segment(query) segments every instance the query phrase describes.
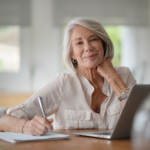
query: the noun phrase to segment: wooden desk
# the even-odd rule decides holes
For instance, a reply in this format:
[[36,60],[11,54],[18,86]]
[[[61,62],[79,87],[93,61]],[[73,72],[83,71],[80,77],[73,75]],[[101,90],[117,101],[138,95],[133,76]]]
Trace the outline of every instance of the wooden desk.
[[82,132],[97,131],[99,130],[54,130],[54,132],[62,133],[71,135],[71,139],[67,140],[49,141],[30,142],[20,143],[13,144],[0,140],[0,150],[133,150],[131,142],[129,139],[121,140],[110,140],[95,138],[89,137],[85,137],[74,135],[71,133]]
[[11,107],[19,104],[22,103],[28,99],[33,93],[0,93],[0,107],[4,107],[8,109],[9,108]]

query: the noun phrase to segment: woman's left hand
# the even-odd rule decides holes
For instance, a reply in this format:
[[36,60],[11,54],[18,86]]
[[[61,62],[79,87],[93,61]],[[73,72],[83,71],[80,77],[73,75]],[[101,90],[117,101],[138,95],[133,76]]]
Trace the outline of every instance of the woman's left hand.
[[108,81],[116,75],[118,75],[118,74],[114,68],[112,64],[110,59],[108,58],[106,58],[104,62],[97,67],[97,73],[102,76]]

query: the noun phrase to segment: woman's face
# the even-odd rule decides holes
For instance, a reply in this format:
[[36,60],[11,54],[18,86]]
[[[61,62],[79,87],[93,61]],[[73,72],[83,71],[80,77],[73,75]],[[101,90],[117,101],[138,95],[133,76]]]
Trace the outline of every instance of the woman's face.
[[97,67],[97,66],[103,62],[104,55],[104,51],[101,39],[92,31],[86,28],[81,26],[78,26],[73,29],[71,37],[72,49],[73,50],[72,54],[72,58],[77,60],[78,66],[78,67],[82,69],[82,68],[89,69]]

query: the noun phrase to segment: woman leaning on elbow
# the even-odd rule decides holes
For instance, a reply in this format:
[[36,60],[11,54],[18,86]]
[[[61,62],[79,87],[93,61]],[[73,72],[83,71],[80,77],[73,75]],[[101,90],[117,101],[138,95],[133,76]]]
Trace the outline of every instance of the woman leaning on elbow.
[[[62,73],[60,74],[46,86],[37,92],[25,102],[25,106],[19,105],[8,110],[8,114],[3,117],[0,122],[0,127],[1,131],[18,132],[35,135],[41,135],[53,129],[74,129],[95,128],[104,129],[113,128],[115,123],[124,104],[131,86],[136,85],[136,81],[127,67],[113,67],[111,61],[114,54],[113,45],[108,35],[100,23],[93,20],[82,18],[76,18],[68,23],[65,33],[63,55],[66,66],[70,69],[71,73]],[[38,96],[42,97],[47,117],[54,114],[54,125],[52,126],[53,119],[44,119],[38,106]]]

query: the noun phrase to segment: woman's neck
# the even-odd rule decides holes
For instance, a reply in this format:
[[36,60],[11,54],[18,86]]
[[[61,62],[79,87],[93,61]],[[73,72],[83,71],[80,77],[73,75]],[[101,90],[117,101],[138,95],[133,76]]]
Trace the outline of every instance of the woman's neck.
[[104,78],[97,73],[97,69],[95,68],[88,69],[82,68],[78,68],[81,74],[95,87],[99,86],[101,89],[103,87],[104,79]]

